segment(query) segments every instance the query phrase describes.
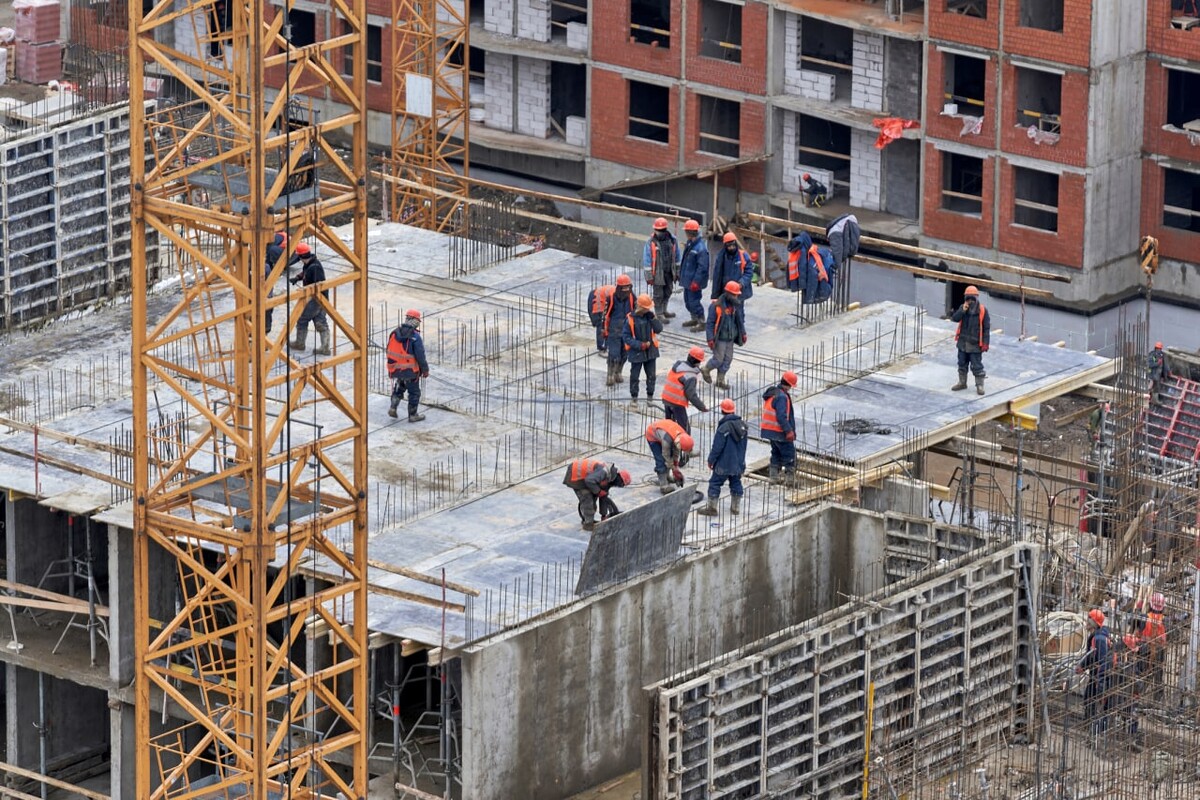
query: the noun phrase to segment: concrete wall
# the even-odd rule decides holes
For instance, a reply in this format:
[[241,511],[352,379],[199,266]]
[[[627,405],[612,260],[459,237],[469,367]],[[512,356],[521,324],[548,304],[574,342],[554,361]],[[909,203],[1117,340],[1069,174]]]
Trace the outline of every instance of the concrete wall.
[[462,655],[463,689],[463,798],[561,798],[638,767],[640,757],[642,687],[785,626],[806,620],[841,603],[838,590],[862,594],[878,587],[861,584],[877,579],[885,541],[883,517],[839,507],[822,507],[795,520],[686,559],[637,581],[590,598],[536,624],[522,627],[469,648]]
[[884,110],[888,115],[901,117],[907,119],[921,119],[921,95],[923,64],[922,43],[888,37],[885,41],[884,55],[885,59]]
[[95,751],[104,752],[109,746],[109,712],[106,693],[98,689],[83,686],[47,675],[42,675],[39,688],[39,672],[9,664],[6,670],[7,761],[27,769],[40,770],[44,737],[46,767],[53,771],[56,765],[68,764],[76,757]]
[[890,143],[881,153],[882,173],[882,206],[884,211],[914,220],[918,218],[920,213],[921,153],[920,142],[903,139]]

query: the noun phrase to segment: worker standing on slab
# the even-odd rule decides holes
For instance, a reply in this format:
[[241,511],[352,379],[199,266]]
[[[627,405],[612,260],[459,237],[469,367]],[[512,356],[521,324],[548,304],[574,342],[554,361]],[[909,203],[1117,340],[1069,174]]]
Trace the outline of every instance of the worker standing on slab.
[[708,485],[706,505],[697,512],[708,517],[717,515],[717,504],[723,484],[728,482],[731,494],[730,514],[740,515],[740,505],[744,490],[741,478],[745,471],[745,460],[748,438],[748,426],[737,414],[733,400],[727,398],[720,401],[721,418],[717,426],[707,462],[712,473]]
[[684,225],[686,240],[682,250],[681,260],[680,283],[683,288],[684,304],[691,317],[682,326],[698,330],[705,325],[704,308],[702,302],[702,292],[707,286],[709,278],[709,262],[710,258],[706,243],[700,233],[700,225],[695,219],[689,219]]
[[614,293],[609,299],[604,316],[603,327],[607,350],[607,364],[608,368],[607,385],[611,387],[620,383],[625,362],[624,331],[627,316],[635,310],[635,298],[632,292],[632,278],[627,274],[620,274],[616,280]]
[[408,422],[413,423],[421,421],[426,417],[418,412],[418,406],[421,395],[420,379],[428,377],[429,371],[422,339],[418,331],[422,317],[418,310],[410,309],[406,313],[404,322],[391,333],[387,347],[387,368],[393,383],[388,415],[396,419],[398,405],[407,392],[408,398]]
[[1076,668],[1076,672],[1080,674],[1088,672],[1089,679],[1085,692],[1085,716],[1090,726],[1090,731],[1093,736],[1100,736],[1107,732],[1107,696],[1109,669],[1112,663],[1109,634],[1104,613],[1099,608],[1093,608],[1088,614],[1091,630],[1087,638],[1086,653]]
[[805,199],[806,206],[820,208],[826,200],[828,193],[828,187],[824,184],[814,178],[807,172],[802,174],[801,183],[801,191]]
[[567,468],[563,484],[573,489],[578,500],[578,509],[583,530],[594,530],[596,522],[595,518],[598,502],[601,508],[602,519],[606,519],[620,512],[608,496],[612,488],[630,486],[632,476],[626,471],[620,470],[613,464],[593,459],[580,458],[573,461]]
[[677,316],[668,310],[668,305],[674,286],[678,279],[681,254],[676,237],[670,232],[667,219],[660,217],[653,222],[653,233],[644,246],[643,255],[643,268],[646,272],[647,283],[652,286],[654,311],[665,321]]
[[610,284],[597,287],[590,291],[587,300],[589,318],[595,330],[597,353],[604,358],[607,351],[607,345],[604,334],[604,320],[609,301],[615,290],[615,286]]
[[[330,351],[330,333],[325,311],[318,299],[314,297],[307,301],[298,322],[294,340],[289,344],[293,351],[300,352],[305,351],[310,320],[320,337],[320,344],[312,350],[315,355],[328,355]],[[304,286],[323,283],[326,277],[323,265],[306,242],[299,242],[296,246],[294,254],[288,263],[289,268],[298,263],[302,272],[289,280],[292,285],[299,283]],[[328,301],[328,290],[322,290],[321,295]]]
[[713,256],[711,271],[712,286],[710,298],[714,300],[720,297],[729,281],[738,282],[742,289],[742,300],[748,299],[752,294],[754,264],[748,253],[739,246],[736,235],[731,231],[723,236],[723,248]]
[[1149,600],[1150,610],[1147,614],[1145,623],[1140,633],[1140,638],[1146,651],[1147,678],[1151,683],[1155,697],[1161,692],[1167,637],[1167,633],[1164,620],[1165,598],[1161,592],[1153,592]]
[[[266,246],[265,250],[263,276],[265,280],[269,281],[272,270],[286,251],[288,238],[287,233],[282,231],[275,234],[271,243]],[[272,327],[273,309],[269,308],[265,312],[265,333],[270,334]],[[273,286],[268,285],[267,298],[273,297]]]
[[687,407],[689,403],[702,412],[710,410],[698,395],[698,386],[699,364],[704,360],[705,352],[701,347],[695,346],[689,350],[686,360],[676,361],[668,373],[662,395],[662,399],[666,418],[674,421],[690,434],[690,423],[688,418]]
[[743,346],[748,340],[745,326],[742,299],[742,288],[736,281],[730,281],[725,284],[725,291],[720,297],[710,303],[706,326],[706,333],[708,345],[713,355],[706,365],[701,368],[701,374],[706,383],[712,383],[712,372],[715,368],[718,373],[716,387],[728,389],[725,377],[732,363],[734,346]]
[[630,380],[629,385],[632,409],[637,411],[639,390],[638,380],[640,371],[645,373],[646,402],[648,408],[652,404],[655,391],[656,373],[656,362],[659,355],[659,346],[658,335],[663,329],[663,324],[655,315],[654,302],[650,295],[643,294],[638,297],[636,309],[627,316],[623,332],[623,343],[626,357],[630,364]]
[[971,285],[966,287],[964,304],[954,311],[951,320],[959,323],[955,335],[958,357],[958,381],[952,388],[952,392],[966,389],[968,367],[974,376],[977,395],[983,395],[986,375],[981,355],[989,350],[991,321],[989,312],[979,300],[979,292],[976,286]]
[[1164,400],[1163,390],[1165,382],[1172,376],[1166,361],[1162,341],[1155,343],[1154,349],[1147,355],[1147,372],[1150,383],[1150,400],[1157,404],[1163,404]]
[[793,406],[789,392],[798,384],[798,376],[793,372],[787,371],[782,374],[779,384],[766,389],[763,395],[764,403],[760,427],[762,437],[770,443],[771,452],[769,468],[769,479],[772,484],[779,484],[785,479],[790,481],[794,478],[796,454],[795,443],[795,423]]
[[645,435],[655,462],[655,470],[658,486],[662,494],[667,494],[683,484],[682,468],[687,464],[694,447],[694,441],[690,434],[680,425],[669,419],[654,421],[647,427]]

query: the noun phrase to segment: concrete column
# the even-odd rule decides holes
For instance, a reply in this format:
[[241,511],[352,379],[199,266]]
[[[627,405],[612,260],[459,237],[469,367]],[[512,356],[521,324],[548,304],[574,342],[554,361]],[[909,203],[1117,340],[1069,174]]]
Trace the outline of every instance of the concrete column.
[[485,61],[485,107],[487,115],[486,123],[488,127],[509,131],[513,130],[514,116],[515,56],[489,52]]
[[111,753],[109,792],[112,800],[134,800],[136,796],[136,764],[137,748],[135,707],[116,700],[109,700],[109,733]]
[[119,686],[128,686],[133,682],[135,675],[134,609],[133,532],[114,525],[108,525],[107,555],[110,591],[107,600],[110,613],[108,624],[109,671],[111,680]]
[[851,105],[858,108],[876,111],[881,111],[883,107],[884,75],[884,38],[880,35],[872,34],[857,30],[853,34],[852,83]]
[[515,128],[520,133],[545,139],[550,133],[550,103],[551,97],[550,62],[542,59],[519,57],[517,61],[516,92],[517,96]]
[[856,129],[851,129],[851,152],[850,205],[871,210],[880,210],[881,151],[873,146],[877,135],[873,132]]

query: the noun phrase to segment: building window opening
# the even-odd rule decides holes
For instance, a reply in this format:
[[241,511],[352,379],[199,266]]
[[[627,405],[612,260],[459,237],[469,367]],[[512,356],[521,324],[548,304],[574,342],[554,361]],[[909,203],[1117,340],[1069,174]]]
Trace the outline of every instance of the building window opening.
[[1016,125],[1023,127],[1033,126],[1044,132],[1056,134],[1060,133],[1061,96],[1062,76],[1058,74],[1032,69],[1016,67],[1017,96],[1016,115]]
[[944,93],[946,103],[956,105],[956,114],[979,117],[985,116],[986,78],[987,60],[951,53],[944,53]]
[[700,99],[699,114],[699,134],[698,151],[736,159],[740,154],[740,103],[701,95]]
[[809,167],[830,172],[834,175],[834,185],[849,188],[850,166],[850,143],[851,135],[849,126],[831,122],[823,118],[801,114],[798,119],[798,166]]
[[1171,0],[1171,27],[1182,30],[1200,30],[1200,0]]
[[551,62],[551,91],[550,108],[551,124],[561,137],[567,138],[568,117],[586,117],[587,94],[585,89],[587,80],[586,66],[582,64],[574,64],[562,62]]
[[739,64],[742,59],[742,6],[718,0],[701,0],[701,36],[699,54],[706,57],[715,58]]
[[630,0],[630,35],[633,42],[666,48],[670,47],[670,0]]
[[967,16],[983,19],[987,19],[987,0],[946,0],[946,11],[949,13],[955,13]]
[[801,29],[799,66],[801,70],[835,75],[835,98],[846,99],[850,96],[853,65],[853,33],[849,27],[834,24],[810,17],[803,17],[800,24]]
[[[569,23],[588,24],[588,17],[587,0],[551,0],[551,17],[552,35],[566,37],[566,28]],[[482,13],[478,18],[482,20]]]
[[628,81],[629,99],[629,136],[669,144],[670,93],[668,87],[633,81]]
[[983,160],[979,158],[948,152],[942,154],[942,199],[941,208],[951,212],[981,216],[983,201]]
[[316,22],[314,13],[293,8],[288,13],[287,23],[289,28],[288,38],[293,47],[303,47],[314,44],[316,40]]
[[1055,32],[1063,31],[1064,7],[1063,0],[1021,0],[1020,5],[1019,23],[1021,27],[1026,27]]
[[1200,74],[1182,70],[1167,69],[1167,112],[1166,124],[1200,134]]
[[1200,173],[1192,173],[1179,170],[1165,169],[1164,207],[1163,220],[1164,226],[1200,233]]
[[1059,178],[1057,174],[1019,167],[1014,167],[1014,224],[1054,232],[1058,231],[1059,191]]

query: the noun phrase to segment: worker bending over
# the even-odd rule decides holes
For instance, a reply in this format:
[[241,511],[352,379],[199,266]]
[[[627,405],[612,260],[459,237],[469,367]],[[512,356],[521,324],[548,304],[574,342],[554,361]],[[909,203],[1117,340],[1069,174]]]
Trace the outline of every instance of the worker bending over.
[[627,471],[619,470],[616,465],[598,460],[584,458],[574,460],[567,468],[563,484],[573,489],[578,500],[578,507],[582,528],[589,531],[593,530],[596,524],[595,515],[599,503],[602,520],[620,513],[608,494],[613,488],[629,486],[631,482],[631,476]]

